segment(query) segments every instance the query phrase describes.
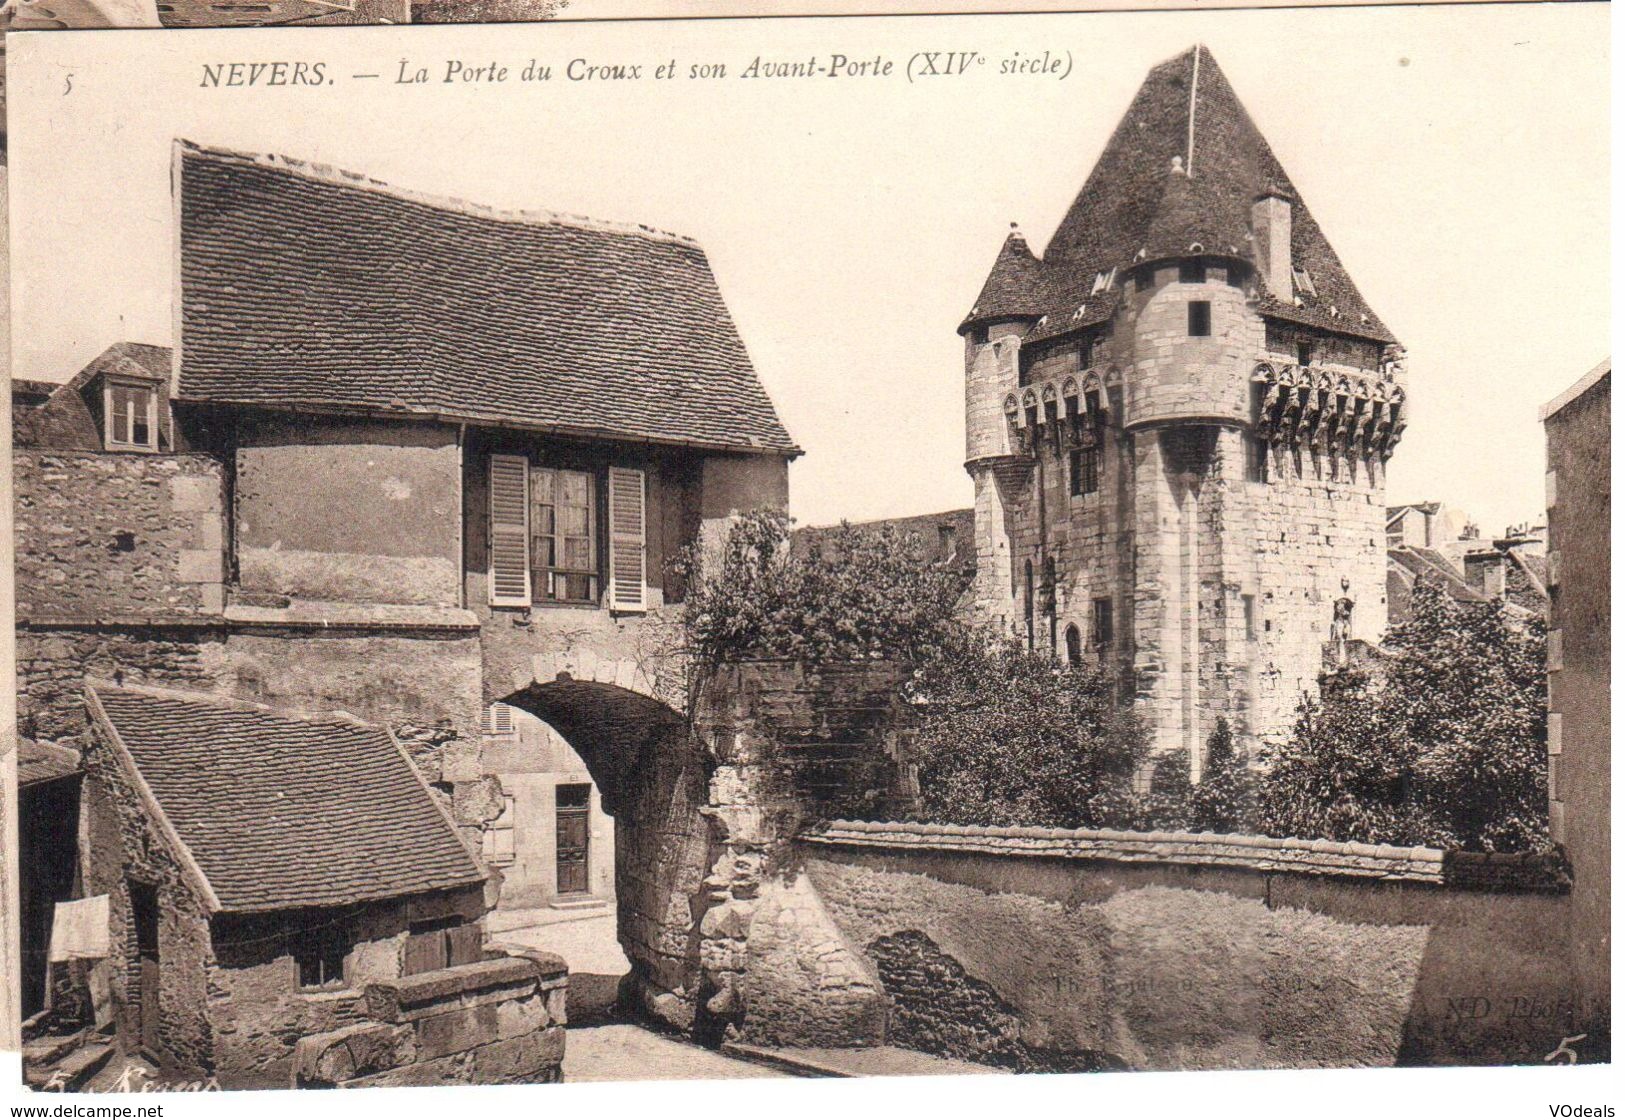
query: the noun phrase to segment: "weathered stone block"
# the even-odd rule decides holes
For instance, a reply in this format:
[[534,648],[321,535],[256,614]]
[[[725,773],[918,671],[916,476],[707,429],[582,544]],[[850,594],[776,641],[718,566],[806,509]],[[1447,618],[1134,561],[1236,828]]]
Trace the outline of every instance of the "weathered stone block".
[[484,775],[481,759],[480,745],[478,741],[459,737],[447,741],[440,748],[440,780],[455,783],[479,781]]
[[466,1007],[520,997],[535,990],[538,974],[537,965],[522,958],[504,957],[367,984],[365,993],[368,1015],[384,1022],[407,1022],[442,1013],[454,1006]]
[[300,1038],[294,1047],[294,1085],[305,1084],[336,1085],[358,1077],[390,1070],[416,1061],[419,1056],[412,1030],[408,1027],[382,1023],[366,1022]]
[[222,508],[221,484],[219,478],[212,475],[205,476],[193,475],[178,475],[169,479],[170,505],[175,512],[219,512]]
[[476,1084],[522,1083],[531,1080],[543,1071],[560,1065],[565,1051],[565,1030],[561,1027],[552,1027],[516,1038],[499,1041],[469,1051],[468,1080]]
[[416,1021],[415,1026],[420,1054],[425,1058],[434,1058],[465,1051],[500,1040],[504,1036],[499,1033],[499,1009],[508,1004],[488,1003],[429,1016]]
[[432,1060],[417,1062],[393,1069],[352,1079],[339,1084],[340,1088],[395,1087],[427,1087],[441,1085],[469,1083],[469,1060],[466,1054],[456,1054]]
[[493,819],[501,813],[504,803],[501,784],[495,777],[483,777],[476,780],[455,782],[453,790],[452,801],[452,817],[458,824],[476,826]]

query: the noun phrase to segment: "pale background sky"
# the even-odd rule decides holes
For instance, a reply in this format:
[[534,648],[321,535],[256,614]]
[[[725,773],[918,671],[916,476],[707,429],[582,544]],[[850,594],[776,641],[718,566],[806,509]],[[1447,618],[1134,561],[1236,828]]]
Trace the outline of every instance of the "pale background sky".
[[[679,230],[703,243],[761,377],[806,455],[792,467],[792,513],[807,523],[931,512],[970,503],[963,459],[962,343],[955,333],[1013,219],[1038,247],[1046,243],[1148,68],[1200,40],[1208,44],[1367,298],[1410,349],[1411,425],[1391,465],[1389,502],[1438,499],[1468,511],[1487,532],[1543,515],[1543,435],[1536,412],[1606,355],[1610,337],[1608,18],[1605,4],[1056,16],[379,28],[320,31],[50,33],[10,37],[9,56],[15,374],[63,381],[115,340],[170,341],[170,142],[174,137],[325,162],[405,187],[510,208],[550,209]],[[438,69],[442,60],[524,62],[723,60],[736,72],[756,53],[783,60],[840,51],[854,58],[934,49],[1073,53],[1070,80],[997,79],[990,65],[960,81],[849,80],[586,83],[477,87],[342,81],[320,89],[196,89],[202,60],[326,59],[332,73],[396,72],[401,57]]]

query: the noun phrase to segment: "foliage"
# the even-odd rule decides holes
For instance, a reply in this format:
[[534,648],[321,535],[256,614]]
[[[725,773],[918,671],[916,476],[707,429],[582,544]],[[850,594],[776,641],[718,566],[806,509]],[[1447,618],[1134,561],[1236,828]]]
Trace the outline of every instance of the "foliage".
[[1154,760],[1149,791],[1135,792],[1134,778],[1150,758],[1145,730],[1099,665],[1071,666],[964,624],[954,612],[965,587],[964,573],[928,560],[918,538],[895,529],[843,526],[794,543],[784,514],[760,511],[735,520],[707,563],[693,550],[679,564],[689,586],[683,624],[687,650],[705,663],[762,656],[810,661],[893,659],[915,666],[912,697],[920,713],[920,786],[925,817],[959,824],[1191,829],[1506,851],[1546,845],[1544,625],[1517,616],[1503,603],[1457,604],[1437,585],[1420,581],[1413,594],[1410,620],[1391,628],[1374,678],[1352,669],[1331,676],[1318,698],[1305,698],[1292,739],[1271,751],[1259,773],[1238,756],[1231,727],[1222,719],[1207,742],[1203,782],[1191,786],[1188,756],[1179,751]]
[[1134,827],[1140,809],[1132,793],[1133,776],[1148,754],[1146,739],[1139,718],[1116,702],[1110,678],[1096,667],[1060,665],[1051,657],[972,629],[960,629],[921,669],[915,686],[922,713],[919,737],[923,815],[928,819],[962,824],[1055,827]]
[[738,658],[788,658],[812,662],[889,657],[916,663],[929,658],[955,628],[953,609],[964,588],[964,576],[943,565],[928,562],[920,539],[890,526],[870,530],[845,524],[822,534],[810,548],[793,549],[788,516],[764,509],[732,520],[716,554],[707,558],[699,545],[680,557],[676,566],[688,585],[684,619],[690,651],[707,664]]
[[1227,720],[1221,716],[1206,745],[1206,759],[1202,782],[1190,792],[1190,825],[1194,830],[1221,833],[1235,833],[1250,830],[1255,814],[1255,782],[1246,762],[1235,749],[1233,733]]
[[1546,795],[1545,626],[1537,619],[1515,619],[1505,603],[1454,603],[1439,586],[1422,581],[1413,595],[1411,618],[1390,630],[1381,680],[1345,682],[1303,705],[1294,737],[1278,754],[1260,785],[1258,826],[1267,833],[1501,851],[1533,849],[1547,844]]

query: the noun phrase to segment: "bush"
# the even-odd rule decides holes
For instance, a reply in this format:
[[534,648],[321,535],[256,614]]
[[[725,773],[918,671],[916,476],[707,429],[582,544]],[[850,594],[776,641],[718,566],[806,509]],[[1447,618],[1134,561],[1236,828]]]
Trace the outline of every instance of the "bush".
[[1276,754],[1259,790],[1259,826],[1269,834],[1498,851],[1534,850],[1548,845],[1546,777],[1545,626],[1537,619],[1515,619],[1505,603],[1455,603],[1438,585],[1423,582],[1413,594],[1411,619],[1389,631],[1381,680],[1350,680],[1303,705],[1293,739]]
[[1232,731],[1228,721],[1221,717],[1207,742],[1207,754],[1203,780],[1190,793],[1190,826],[1195,830],[1222,833],[1246,832],[1253,827],[1255,812],[1255,780],[1245,761],[1236,751]]
[[782,657],[812,662],[888,658],[918,663],[955,630],[954,607],[965,586],[964,576],[926,560],[920,539],[889,526],[865,530],[845,524],[821,536],[817,545],[799,554],[790,547],[790,519],[777,511],[756,511],[733,520],[714,562],[706,563],[697,549],[691,549],[678,560],[678,570],[688,583],[684,621],[690,651],[707,664],[742,658]]
[[914,689],[923,714],[918,737],[923,816],[928,820],[977,825],[1020,825],[1063,828],[1133,827],[1141,812],[1131,784],[1147,753],[1146,737],[1138,717],[1116,703],[1109,677],[1093,666],[1063,666],[1048,656],[978,631],[961,629],[922,666]]

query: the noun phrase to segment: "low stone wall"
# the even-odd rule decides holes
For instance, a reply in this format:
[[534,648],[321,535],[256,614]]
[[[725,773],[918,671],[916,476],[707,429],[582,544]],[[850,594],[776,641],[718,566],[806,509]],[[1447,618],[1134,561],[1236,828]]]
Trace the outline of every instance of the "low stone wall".
[[364,991],[365,1020],[298,1040],[292,1086],[310,1088],[468,1084],[545,1083],[560,1081],[564,1050],[568,978],[564,961],[550,953],[530,952],[369,984]]
[[802,869],[833,924],[873,965],[891,1003],[889,1041],[1017,1069],[1181,1069],[1538,1063],[1575,1030],[1563,936],[1569,918],[1565,879],[1550,860],[1261,837],[837,822],[804,832],[797,843]]

